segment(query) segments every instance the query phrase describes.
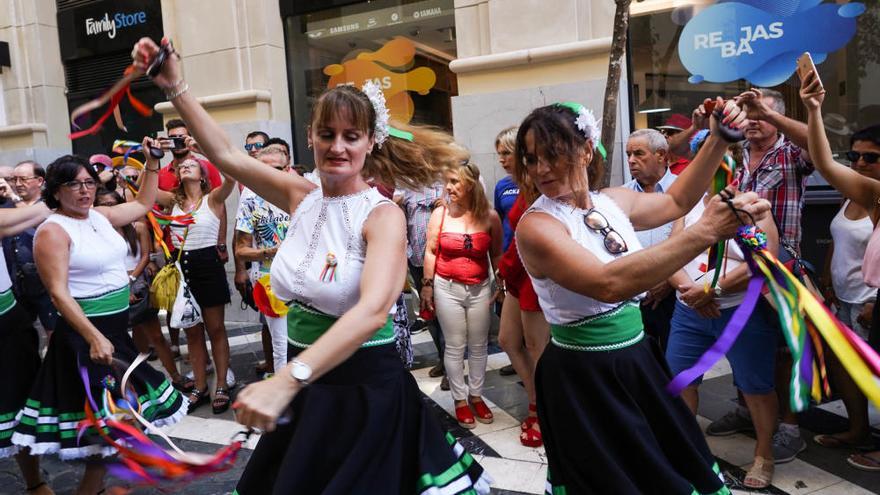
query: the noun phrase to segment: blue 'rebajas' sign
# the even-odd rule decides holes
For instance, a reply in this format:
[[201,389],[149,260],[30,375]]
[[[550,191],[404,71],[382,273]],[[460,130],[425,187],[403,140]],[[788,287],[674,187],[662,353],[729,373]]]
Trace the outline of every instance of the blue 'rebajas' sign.
[[692,74],[688,81],[696,84],[703,81],[722,82],[746,79],[759,86],[775,86],[785,81],[795,72],[797,56],[809,50],[816,64],[823,62],[828,54],[845,46],[855,34],[857,17],[865,11],[865,5],[856,1],[845,4],[824,3],[820,0],[723,0],[697,14],[684,28],[679,43],[679,56],[685,68]]

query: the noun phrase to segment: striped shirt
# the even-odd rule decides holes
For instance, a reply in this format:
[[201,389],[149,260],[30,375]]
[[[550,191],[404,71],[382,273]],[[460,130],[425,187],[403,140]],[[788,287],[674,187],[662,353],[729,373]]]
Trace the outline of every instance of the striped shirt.
[[745,140],[743,148],[743,162],[746,166],[740,167],[736,172],[736,177],[739,181],[739,189],[744,192],[749,191],[756,192],[760,197],[769,201],[782,240],[800,253],[802,211],[804,204],[804,195],[806,188],[806,178],[815,170],[813,165],[804,158],[804,151],[781,134],[773,146],[764,156],[752,172],[748,171],[749,155],[749,142]]

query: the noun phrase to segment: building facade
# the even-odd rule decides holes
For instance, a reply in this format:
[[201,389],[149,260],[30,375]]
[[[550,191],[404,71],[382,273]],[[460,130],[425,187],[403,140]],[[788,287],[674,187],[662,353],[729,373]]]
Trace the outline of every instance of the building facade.
[[[237,143],[254,129],[291,141],[295,162],[312,166],[312,157],[305,144],[308,119],[313,100],[327,87],[376,81],[383,88],[393,117],[402,121],[431,124],[450,130],[471,152],[489,190],[503,175],[494,151],[494,137],[501,129],[517,123],[533,108],[559,101],[579,101],[602,117],[615,3],[607,0],[0,0],[0,166],[9,166],[27,158],[47,163],[62,153],[108,153],[114,139],[140,140],[144,134],[162,131],[163,122],[177,115],[161,93],[143,77],[132,84],[132,95],[155,110],[152,116],[140,116],[123,100],[120,128],[111,117],[98,134],[70,142],[70,110],[107,89],[128,66],[130,47],[140,36],[171,37],[182,56],[190,89]],[[684,24],[715,0],[634,0],[631,9],[629,49],[621,80],[613,163],[606,166],[613,185],[629,179],[623,145],[630,130],[664,124],[674,113],[686,116],[706,96],[735,94],[749,86],[745,81],[693,84],[679,59],[678,46]],[[836,152],[847,147],[847,135],[858,127],[880,120],[880,93],[871,90],[880,78],[876,33],[880,10],[875,1],[861,17],[854,40],[846,48],[832,54],[819,70],[829,90],[827,124]],[[795,80],[779,85],[795,117],[801,117]],[[77,124],[85,129],[102,113],[98,110]],[[3,65],[4,42],[10,53],[8,65]]]

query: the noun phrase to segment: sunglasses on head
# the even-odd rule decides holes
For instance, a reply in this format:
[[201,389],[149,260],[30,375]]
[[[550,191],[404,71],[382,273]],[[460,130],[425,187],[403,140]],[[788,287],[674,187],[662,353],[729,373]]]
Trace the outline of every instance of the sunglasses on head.
[[601,233],[604,239],[604,246],[609,253],[615,255],[624,253],[628,251],[627,244],[621,235],[611,227],[606,217],[596,209],[592,208],[584,215],[584,224],[591,230]]
[[261,150],[264,146],[264,143],[258,142],[256,143],[245,144],[244,147],[247,151]]
[[852,163],[856,163],[861,157],[867,164],[873,164],[877,163],[880,158],[880,153],[872,152],[868,152],[862,153],[855,151],[850,150],[846,154],[846,158]]

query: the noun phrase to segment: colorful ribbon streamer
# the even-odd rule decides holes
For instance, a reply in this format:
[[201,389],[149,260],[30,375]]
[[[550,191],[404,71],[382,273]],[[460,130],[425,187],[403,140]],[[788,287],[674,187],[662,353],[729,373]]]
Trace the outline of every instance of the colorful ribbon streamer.
[[89,101],[75,109],[71,114],[71,122],[75,130],[79,129],[78,120],[88,113],[109,103],[107,110],[95,122],[92,126],[87,129],[70,133],[69,138],[73,140],[89,135],[97,134],[109,116],[113,113],[118,129],[125,130],[118,107],[124,96],[127,96],[132,107],[140,114],[147,117],[152,115],[152,108],[137,99],[131,92],[131,82],[143,74],[136,72],[134,66],[128,66],[125,70],[122,78],[118,81],[99,97]]
[[[245,439],[236,439],[212,455],[186,452],[181,449],[164,433],[141,415],[142,407],[132,387],[127,384],[133,370],[147,359],[148,354],[142,354],[126,369],[118,388],[111,374],[103,380],[102,407],[99,408],[93,396],[87,367],[80,365],[80,373],[87,396],[84,408],[86,418],[79,423],[78,439],[90,428],[94,429],[101,438],[117,450],[119,456],[117,461],[108,467],[112,475],[131,482],[155,485],[161,482],[187,483],[199,477],[227,470],[233,466]],[[150,433],[161,437],[171,449],[166,450],[145,434],[141,427]],[[148,395],[157,396],[151,389]],[[113,360],[117,367],[121,361]]]
[[730,349],[754,310],[763,287],[768,286],[770,299],[776,307],[785,339],[793,358],[790,400],[792,411],[802,411],[808,407],[811,399],[821,401],[823,395],[831,395],[824,363],[823,340],[835,355],[862,392],[876,405],[880,406],[880,356],[850,329],[839,321],[788,268],[766,249],[766,235],[754,226],[745,226],[740,228],[736,238],[752,274],[745,298],[714,345],[690,368],[679,373],[666,387],[670,393],[677,394],[705,372]]

